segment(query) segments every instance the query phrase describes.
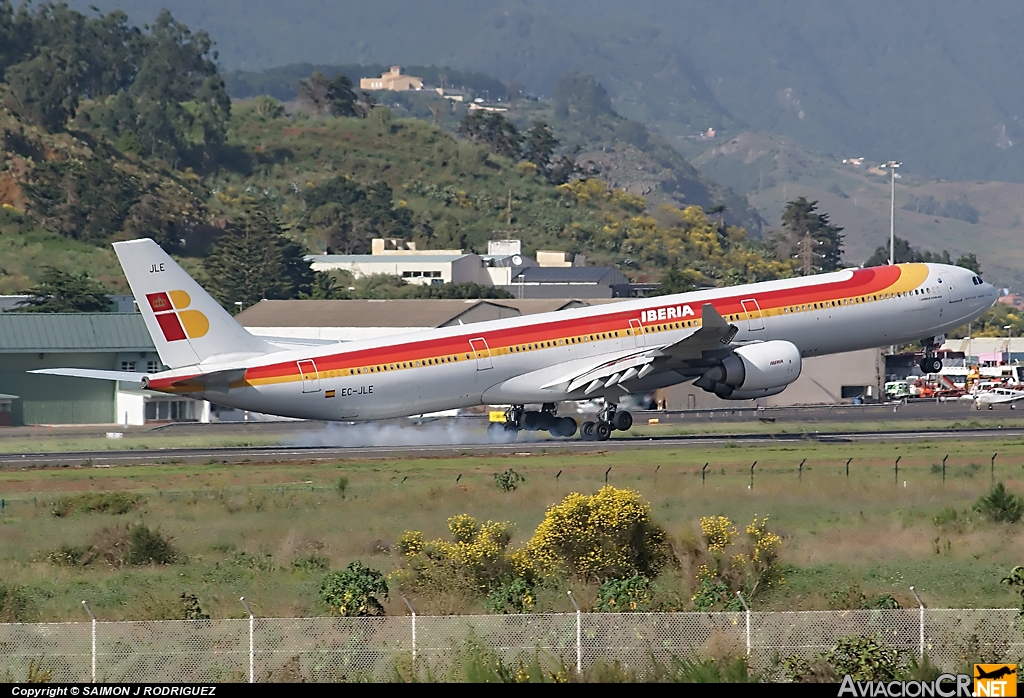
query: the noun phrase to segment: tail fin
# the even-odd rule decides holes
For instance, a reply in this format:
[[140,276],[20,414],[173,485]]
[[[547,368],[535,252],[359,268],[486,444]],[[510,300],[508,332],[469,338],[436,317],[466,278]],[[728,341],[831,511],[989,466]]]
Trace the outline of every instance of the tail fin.
[[275,350],[261,339],[248,333],[165,252],[149,238],[113,243],[114,248],[162,362],[172,369],[197,364],[215,356],[224,355],[224,360],[267,353]]

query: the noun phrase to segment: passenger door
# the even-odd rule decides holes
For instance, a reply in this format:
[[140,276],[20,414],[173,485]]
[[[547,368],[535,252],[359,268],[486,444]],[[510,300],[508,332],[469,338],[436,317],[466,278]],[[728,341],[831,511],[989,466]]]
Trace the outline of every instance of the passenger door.
[[302,381],[302,393],[315,393],[321,390],[318,371],[313,360],[302,360],[297,362],[298,369],[300,373]]
[[765,329],[763,314],[755,298],[741,300],[741,304],[748,320],[748,331],[757,331]]

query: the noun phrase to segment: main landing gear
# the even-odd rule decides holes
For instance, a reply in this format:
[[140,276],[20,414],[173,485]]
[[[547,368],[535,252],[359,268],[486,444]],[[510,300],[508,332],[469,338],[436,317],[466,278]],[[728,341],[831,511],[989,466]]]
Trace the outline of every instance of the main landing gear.
[[592,440],[603,441],[609,438],[613,430],[626,431],[631,428],[633,421],[632,414],[624,410],[617,410],[616,405],[612,404],[607,406],[598,413],[598,422],[586,421],[580,428],[580,435],[583,440]]
[[[577,422],[574,418],[557,416],[555,403],[545,403],[539,411],[526,411],[523,405],[512,405],[505,411],[505,422],[492,422],[488,428],[488,438],[491,443],[510,443],[515,441],[519,431],[548,431],[553,437],[572,437],[577,432]],[[627,411],[617,409],[615,405],[608,405],[598,413],[598,421],[587,421],[579,428],[581,439],[586,440],[607,440],[613,430],[625,431],[631,428],[633,421],[632,415]]]
[[505,412],[505,422],[492,422],[488,428],[488,438],[493,443],[509,443],[515,440],[520,430],[533,431],[547,431],[554,437],[571,437],[577,432],[577,421],[569,417],[557,417],[556,412],[556,405],[552,403],[545,403],[540,411],[526,411],[523,405],[512,405]]

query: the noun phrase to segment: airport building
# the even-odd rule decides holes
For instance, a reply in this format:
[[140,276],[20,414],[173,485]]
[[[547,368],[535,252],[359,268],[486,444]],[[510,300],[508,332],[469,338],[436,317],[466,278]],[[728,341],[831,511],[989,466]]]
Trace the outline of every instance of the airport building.
[[373,239],[370,254],[339,255],[335,254],[309,255],[305,258],[314,271],[325,272],[335,270],[345,271],[357,278],[377,274],[385,274],[399,277],[411,284],[473,283],[502,288],[518,299],[615,298],[637,296],[649,289],[649,285],[631,285],[629,279],[615,268],[587,266],[585,257],[561,251],[538,250],[533,258],[523,255],[520,240],[493,240],[489,242],[487,255],[468,253],[460,249],[440,250],[419,250],[414,242],[392,239]]
[[254,335],[279,338],[348,341],[383,337],[411,332],[586,306],[593,303],[577,299],[521,300],[397,299],[393,300],[264,300],[244,310],[235,318]]
[[148,422],[193,420],[209,422],[209,406],[205,403],[179,397],[148,393],[109,381],[27,373],[33,369],[63,367],[142,372],[158,371],[162,366],[141,315],[137,313],[0,313],[0,425],[65,424],[117,424],[140,425]]

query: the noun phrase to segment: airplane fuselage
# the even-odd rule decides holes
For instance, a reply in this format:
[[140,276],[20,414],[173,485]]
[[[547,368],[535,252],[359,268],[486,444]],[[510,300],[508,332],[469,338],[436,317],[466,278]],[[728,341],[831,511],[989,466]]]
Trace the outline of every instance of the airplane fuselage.
[[[589,307],[325,346],[275,352],[261,357],[201,367],[203,372],[238,368],[240,376],[219,386],[186,383],[188,377],[201,374],[195,366],[153,375],[148,388],[203,398],[222,405],[292,417],[323,420],[372,420],[488,404],[523,404],[586,398],[583,387],[565,395],[545,388],[544,371],[552,371],[551,380],[575,366],[582,369],[605,357],[621,357],[685,339],[701,327],[702,304],[709,303],[738,330],[732,346],[774,340],[792,342],[804,358],[909,342],[943,334],[974,319],[995,301],[995,289],[967,270],[947,265],[903,264],[626,301],[599,307]],[[629,382],[628,392],[644,392],[696,378],[699,371],[661,371]]]

